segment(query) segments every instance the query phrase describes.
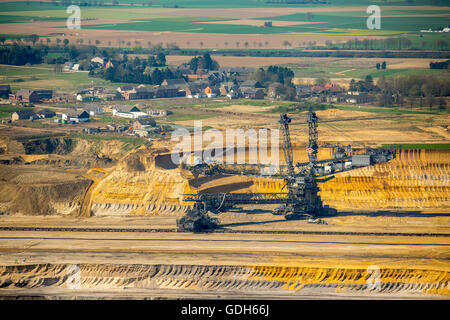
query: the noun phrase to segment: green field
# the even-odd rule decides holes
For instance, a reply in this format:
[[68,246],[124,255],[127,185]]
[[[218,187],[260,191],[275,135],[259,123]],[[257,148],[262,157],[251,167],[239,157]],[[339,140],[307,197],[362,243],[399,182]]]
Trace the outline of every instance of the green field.
[[367,61],[363,59],[353,58],[326,58],[319,61],[317,60],[311,60],[308,58],[302,58],[298,64],[290,64],[284,65],[294,71],[295,77],[303,78],[322,78],[326,79],[333,78],[333,79],[346,78],[363,79],[369,75],[375,79],[381,76],[389,77],[394,76],[421,75],[433,75],[441,77],[446,77],[450,76],[449,70],[445,69],[422,69],[418,68],[398,69],[390,69],[390,63],[387,64],[387,69],[383,70],[376,70],[376,62],[381,63],[385,59],[380,58],[378,62],[377,58],[373,60],[374,62],[368,65]]
[[403,149],[418,149],[439,150],[446,150],[450,149],[450,144],[448,143],[443,143],[441,144],[384,144],[380,147],[385,148],[397,148],[401,147]]
[[13,113],[20,110],[32,110],[32,108],[14,107],[15,106],[4,105],[0,105],[0,118],[10,118]]
[[7,84],[11,85],[11,89],[15,91],[22,88],[27,89],[51,89],[59,91],[67,91],[78,90],[92,86],[92,85],[101,86],[114,89],[123,84],[121,83],[114,83],[98,78],[92,78],[88,76],[88,72],[70,72],[54,73],[52,65],[46,65],[36,65],[28,67],[20,66],[0,65],[0,84]]
[[[307,20],[306,13],[299,13],[292,15],[260,18],[259,20],[315,22],[311,24],[284,26],[276,26],[276,21],[273,27],[267,28],[260,26],[239,25],[219,24],[221,23],[209,24],[199,23],[198,18],[173,19],[170,17],[159,17],[147,22],[135,22],[111,24],[101,24],[85,26],[85,29],[113,30],[148,31],[159,31],[209,33],[244,34],[313,34],[344,35],[392,35],[404,33],[418,32],[423,29],[445,27],[448,23],[448,17],[434,16],[436,17],[410,17],[406,16],[392,17],[386,17],[382,18],[382,26],[380,30],[368,30],[366,24],[367,17],[365,12],[355,14],[355,12],[347,12],[349,13],[329,14],[315,14],[311,20]],[[421,11],[411,11],[411,14],[419,14]],[[435,13],[443,13],[432,11]]]
[[[308,18],[306,12],[287,15],[272,15],[254,20],[275,21],[275,27],[267,28],[260,26],[218,24],[205,24],[200,22],[211,21],[219,21],[224,19],[205,17],[193,17],[170,14],[175,12],[179,13],[173,6],[189,8],[208,8],[299,7],[303,5],[287,4],[282,2],[270,3],[260,0],[234,0],[226,1],[184,0],[152,1],[152,7],[146,6],[148,2],[143,0],[137,1],[120,1],[121,6],[97,6],[81,7],[81,19],[105,19],[128,20],[127,23],[84,25],[84,29],[142,31],[163,32],[165,31],[180,32],[242,34],[316,34],[339,35],[392,35],[404,33],[414,33],[424,29],[448,26],[449,16],[438,16],[444,14],[450,14],[450,10],[414,10],[410,8],[391,10],[382,10],[381,30],[368,30],[366,24],[368,14],[364,11],[314,13],[312,18]],[[26,22],[33,21],[62,21],[67,19],[66,6],[35,2],[0,3],[0,23]],[[391,5],[411,5],[406,1],[380,1],[371,1],[370,4]],[[353,5],[364,6],[360,2],[353,0],[335,0],[332,5]],[[284,26],[277,26],[276,21],[315,22],[311,24]],[[413,6],[422,4],[435,5],[437,1],[414,1]],[[428,17],[412,16],[425,14],[432,15]],[[126,6],[127,3],[134,3],[134,6]]]

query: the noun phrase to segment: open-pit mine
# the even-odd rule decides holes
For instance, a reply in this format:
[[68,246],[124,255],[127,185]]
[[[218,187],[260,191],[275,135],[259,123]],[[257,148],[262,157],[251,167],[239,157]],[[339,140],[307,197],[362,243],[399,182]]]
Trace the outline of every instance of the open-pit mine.
[[[392,148],[395,157],[387,161],[336,172],[333,179],[319,180],[318,202],[331,209],[327,215],[286,218],[288,214],[273,214],[281,207],[267,195],[294,193],[287,178],[234,174],[208,173],[176,165],[171,161],[173,144],[167,136],[156,140],[150,145],[126,149],[118,140],[94,142],[80,138],[75,142],[62,137],[19,139],[11,135],[1,139],[0,172],[0,298],[87,299],[143,298],[214,298],[297,299],[313,298],[416,299],[448,299],[450,295],[450,200],[449,195],[450,149]],[[294,118],[289,144],[294,163],[311,163],[311,153],[315,153],[317,163],[334,158],[333,149],[321,147],[326,143],[339,141],[339,136],[324,135],[316,149],[308,141],[308,128],[303,125],[306,117]],[[217,219],[217,228],[195,232],[180,229],[178,221],[196,208],[207,217]],[[228,207],[222,205],[208,209],[200,195],[218,195],[219,199],[242,199],[242,193],[267,196]],[[288,204],[285,210],[297,214],[309,204]],[[369,145],[374,148],[394,138],[387,131],[385,136]],[[284,148],[279,148],[281,163],[290,163]],[[309,166],[308,176],[320,171],[314,166]],[[197,202],[186,201],[185,195],[191,195]]]

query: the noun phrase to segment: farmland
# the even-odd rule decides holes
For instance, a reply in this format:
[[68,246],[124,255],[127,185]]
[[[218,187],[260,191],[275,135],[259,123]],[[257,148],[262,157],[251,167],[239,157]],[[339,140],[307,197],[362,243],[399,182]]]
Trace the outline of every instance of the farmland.
[[[366,25],[367,15],[364,6],[352,6],[353,1],[338,1],[335,5],[340,7],[283,5],[283,3],[269,3],[258,1],[221,1],[208,4],[204,1],[173,2],[179,8],[174,8],[171,2],[152,2],[152,6],[136,6],[141,2],[134,2],[135,6],[125,5],[131,1],[119,6],[103,6],[81,7],[81,30],[70,30],[63,36],[74,42],[78,39],[88,41],[100,40],[103,46],[120,46],[118,39],[139,43],[145,48],[149,42],[166,44],[169,42],[185,48],[283,48],[286,41],[290,43],[289,47],[305,47],[308,43],[313,42],[318,45],[324,45],[327,40],[339,44],[355,37],[375,39],[382,37],[397,36],[417,36],[420,30],[446,26],[450,15],[450,7],[426,6],[411,6],[407,7],[395,6],[403,3],[389,2],[389,6],[382,6],[382,26],[380,30],[369,30]],[[65,21],[68,16],[64,6],[30,1],[32,2],[0,2],[0,21],[4,35],[34,33],[55,40],[55,34],[66,28]],[[273,27],[263,27],[264,21],[273,21]],[[421,48],[421,44],[425,39],[421,39],[420,43],[414,42],[415,47]],[[449,39],[444,35],[440,35],[439,39]],[[220,34],[220,41],[214,35]],[[170,38],[164,35],[170,32]]]

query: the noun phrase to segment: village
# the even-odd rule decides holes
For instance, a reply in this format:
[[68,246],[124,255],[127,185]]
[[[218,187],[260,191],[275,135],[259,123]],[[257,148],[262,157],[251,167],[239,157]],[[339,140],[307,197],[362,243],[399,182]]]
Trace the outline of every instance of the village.
[[[187,63],[174,68],[173,72],[181,73],[184,77],[173,79],[164,79],[160,85],[128,84],[119,86],[115,89],[95,86],[73,92],[57,91],[46,89],[22,89],[12,92],[9,85],[0,85],[0,95],[4,104],[9,104],[21,108],[12,113],[10,120],[3,120],[2,123],[14,124],[18,120],[36,121],[53,118],[55,123],[62,125],[77,125],[88,122],[94,117],[106,114],[112,115],[112,121],[102,126],[81,126],[78,131],[90,134],[108,134],[112,132],[124,135],[132,135],[140,137],[149,137],[156,134],[163,134],[171,128],[158,125],[155,120],[167,118],[171,111],[164,109],[155,109],[145,103],[155,99],[177,99],[196,100],[206,102],[211,99],[220,99],[224,101],[236,99],[263,100],[277,101],[286,99],[282,95],[284,84],[277,81],[264,84],[252,79],[255,70],[251,68],[239,67],[218,68],[218,70],[191,70]],[[375,96],[365,91],[353,91],[328,82],[324,83],[291,85],[290,89],[294,89],[294,101],[308,101],[326,103],[365,104],[375,101]],[[97,67],[106,69],[113,67],[113,63],[98,57],[91,59],[91,64]],[[63,68],[65,72],[77,72],[80,65],[73,63],[66,63]]]

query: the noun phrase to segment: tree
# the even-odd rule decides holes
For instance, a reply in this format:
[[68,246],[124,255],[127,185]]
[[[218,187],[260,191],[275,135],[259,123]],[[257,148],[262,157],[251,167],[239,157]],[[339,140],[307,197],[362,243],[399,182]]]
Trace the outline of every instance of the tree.
[[164,54],[160,52],[161,53],[158,53],[156,57],[156,61],[158,65],[162,66],[166,65],[166,58]]
[[39,36],[36,34],[32,34],[31,36],[30,34],[30,38],[29,36],[31,42],[33,43],[33,47],[38,40],[39,40]]
[[442,111],[446,110],[447,107],[447,103],[444,97],[439,97],[438,101],[439,109]]
[[64,39],[63,42],[64,46],[67,46],[69,44],[69,40],[68,39]]
[[249,44],[246,40],[244,44],[245,48],[248,48]]
[[96,45],[100,45],[101,41],[99,40],[95,40],[95,43]]
[[0,43],[3,45],[5,43],[6,39],[6,37],[4,36],[0,36]]
[[57,38],[56,37],[56,41],[58,45],[61,43],[61,39]]
[[291,44],[288,40],[284,40],[282,44],[285,48],[286,46],[286,48],[291,46]]
[[384,69],[382,70],[386,69],[386,63],[384,60],[381,65],[381,69]]
[[200,41],[200,47],[202,48],[204,44],[203,41]]
[[381,66],[380,63],[377,63],[376,65],[376,69],[379,70]]

